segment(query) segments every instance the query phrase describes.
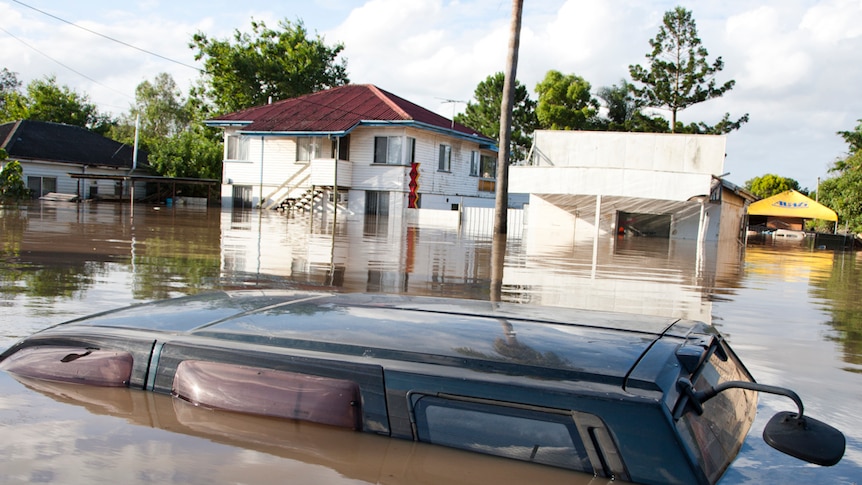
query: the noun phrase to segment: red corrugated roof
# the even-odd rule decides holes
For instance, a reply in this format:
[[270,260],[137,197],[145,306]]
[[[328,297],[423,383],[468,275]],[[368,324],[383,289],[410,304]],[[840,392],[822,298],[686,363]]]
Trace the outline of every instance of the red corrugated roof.
[[478,136],[488,141],[491,140],[472,129],[452,121],[420,106],[372,85],[346,85],[232,113],[210,120],[218,122],[251,122],[243,127],[243,131],[266,132],[344,132],[363,122],[386,121],[412,121],[447,130],[453,130],[461,134]]

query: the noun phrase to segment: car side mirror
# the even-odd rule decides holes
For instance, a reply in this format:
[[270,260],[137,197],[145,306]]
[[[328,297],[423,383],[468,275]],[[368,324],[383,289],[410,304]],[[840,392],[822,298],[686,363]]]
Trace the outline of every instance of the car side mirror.
[[845,452],[845,437],[840,431],[829,425],[808,416],[803,416],[793,412],[783,411],[774,415],[765,427],[763,433],[763,438],[765,442],[777,450],[802,460],[823,466],[832,466],[839,462]]
[[746,381],[728,381],[701,391],[695,391],[691,382],[686,378],[680,378],[676,384],[688,401],[674,415],[675,420],[690,409],[702,415],[704,403],[727,389],[737,388],[785,396],[791,398],[797,405],[798,409],[796,413],[785,411],[777,413],[764,428],[763,439],[769,445],[779,451],[807,462],[824,466],[832,466],[840,461],[845,451],[846,441],[844,435],[836,428],[803,414],[803,403],[795,392],[789,389]]

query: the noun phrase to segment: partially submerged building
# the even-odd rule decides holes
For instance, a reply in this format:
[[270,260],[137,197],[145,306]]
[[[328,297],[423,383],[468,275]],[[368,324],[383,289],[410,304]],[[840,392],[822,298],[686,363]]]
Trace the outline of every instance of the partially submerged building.
[[147,154],[139,149],[137,158],[132,147],[105,137],[81,127],[57,123],[29,120],[21,120],[0,125],[0,148],[5,149],[9,160],[17,160],[21,164],[24,178],[33,198],[38,198],[50,193],[73,194],[79,198],[120,198],[125,188],[121,180],[139,166],[147,166]]
[[746,207],[755,197],[723,179],[726,136],[700,135],[538,130],[534,135],[534,147],[527,165],[510,168],[510,192],[530,194],[528,219],[531,229],[564,239],[592,239],[599,235],[634,236],[717,241],[724,239],[740,240],[743,236]]
[[805,220],[820,219],[837,223],[837,215],[833,210],[806,196],[796,191],[791,189],[753,203],[749,208],[749,226],[760,226],[768,230],[780,230],[801,231],[805,230]]
[[463,207],[494,207],[497,147],[494,140],[373,85],[347,85],[232,113],[207,121],[207,125],[224,128],[225,149],[222,192],[223,207],[295,208],[300,207],[333,210],[335,206],[354,214],[388,215],[403,214],[406,208],[453,210]]

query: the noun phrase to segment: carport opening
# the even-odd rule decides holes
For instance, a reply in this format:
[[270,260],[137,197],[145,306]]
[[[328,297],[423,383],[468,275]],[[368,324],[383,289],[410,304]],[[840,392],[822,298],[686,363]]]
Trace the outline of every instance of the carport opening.
[[617,235],[625,237],[645,237],[670,238],[672,216],[668,214],[650,214],[619,211],[617,214]]

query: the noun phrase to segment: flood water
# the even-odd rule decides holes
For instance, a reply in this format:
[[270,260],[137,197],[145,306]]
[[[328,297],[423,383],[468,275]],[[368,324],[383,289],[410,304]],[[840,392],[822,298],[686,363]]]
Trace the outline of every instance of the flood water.
[[[493,245],[489,234],[457,228],[411,227],[396,219],[372,219],[350,216],[334,222],[326,217],[251,211],[230,213],[219,209],[35,202],[25,206],[0,206],[0,350],[33,332],[76,317],[129,304],[220,289],[261,288],[313,288],[491,299]],[[682,317],[706,321],[718,327],[760,383],[791,387],[804,399],[805,412],[844,431],[848,448],[840,464],[827,468],[806,464],[770,449],[759,435],[774,411],[796,409],[789,399],[761,394],[757,417],[739,456],[720,483],[862,483],[862,255],[781,245],[737,247],[646,239],[585,239],[532,233],[527,229],[509,236],[503,264],[500,298],[505,301]],[[369,483],[392,484],[441,483],[608,483],[591,476],[436,447],[312,425],[243,416],[195,408],[165,396],[124,389],[93,389],[35,381],[19,381],[0,371],[0,483]]]

